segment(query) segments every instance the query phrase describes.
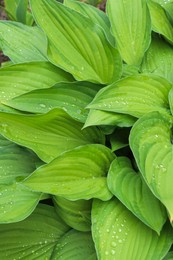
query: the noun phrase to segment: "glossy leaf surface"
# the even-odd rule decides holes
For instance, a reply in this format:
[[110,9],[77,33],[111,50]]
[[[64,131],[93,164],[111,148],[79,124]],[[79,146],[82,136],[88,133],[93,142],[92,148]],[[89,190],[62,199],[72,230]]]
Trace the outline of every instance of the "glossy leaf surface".
[[126,114],[136,117],[140,117],[148,112],[155,111],[161,111],[169,113],[168,94],[171,88],[171,84],[165,79],[155,75],[150,74],[150,75],[140,74],[142,75],[138,75],[127,77],[110,85],[100,90],[91,103],[86,107],[88,108],[119,113]]
[[35,171],[27,178],[22,183],[33,190],[48,193],[59,196],[61,196],[67,199],[72,200],[85,199],[98,198],[102,200],[109,200],[112,196],[107,187],[106,177],[110,164],[114,158],[114,156],[110,149],[102,145],[96,144],[91,144],[76,148],[61,155],[48,164],[39,168]]
[[43,30],[46,34],[48,38],[48,56],[49,60],[58,66],[69,72],[78,80],[85,80],[102,83],[111,83],[120,77],[121,73],[121,59],[117,50],[110,45],[101,27],[93,23],[90,19],[58,2],[53,0],[38,0],[36,1],[30,0],[31,6],[34,17],[37,23]]
[[149,12],[147,7],[146,0],[126,0],[128,1],[116,0],[117,1],[108,0],[106,7],[107,7],[107,13],[109,17],[111,24],[112,28],[112,32],[115,38],[117,46],[120,52],[121,56],[126,63],[130,65],[140,65],[142,58],[150,43],[150,39],[151,25]]
[[60,109],[55,109],[46,114],[40,115],[20,115],[0,112],[0,130],[1,134],[18,144],[26,147],[32,149],[44,162],[49,162],[55,158],[61,153],[71,149],[78,146],[83,145],[90,143],[104,143],[104,138],[102,134],[98,129],[94,128],[90,128],[82,130],[81,129],[83,125],[80,123],[72,119],[67,113]]
[[172,174],[173,164],[173,150],[171,142],[172,130],[172,125],[173,121],[171,116],[164,115],[158,112],[153,112],[147,114],[138,120],[134,125],[131,131],[130,136],[130,146],[132,150],[139,168],[142,174],[148,185],[156,197],[160,199],[161,201],[166,207],[169,213],[171,223],[172,222],[173,214],[173,200],[172,202],[173,195],[172,184],[173,178]]
[[31,27],[20,23],[9,21],[0,21],[0,46],[6,56],[7,56],[11,59],[13,63],[17,63],[33,61],[38,61],[47,60],[46,55],[47,44],[45,35],[43,33],[38,27]]
[[8,259],[27,258],[33,260],[37,258],[40,259],[50,259],[51,256],[58,241],[70,228],[58,218],[55,212],[53,207],[45,205],[39,205],[32,215],[26,219],[20,222],[13,224],[4,225],[0,225],[0,230],[1,234],[0,241],[1,254],[2,259]]
[[92,215],[92,230],[93,240],[94,240],[98,258],[103,260],[126,259],[132,260],[137,259],[145,260],[162,259],[168,251],[171,246],[173,237],[172,229],[169,225],[165,227],[162,231],[159,237],[156,232],[149,228],[133,215],[121,202],[116,199],[113,199],[107,202],[103,202],[99,200],[95,200],[93,204]]
[[109,170],[108,177],[107,182],[108,180],[108,186],[110,190],[128,209],[142,221],[147,225],[154,230],[159,234],[161,230],[163,225],[165,222],[167,217],[165,209],[159,201],[152,193],[142,178],[141,175],[136,173],[133,169],[130,160],[126,157],[117,157],[112,163]]

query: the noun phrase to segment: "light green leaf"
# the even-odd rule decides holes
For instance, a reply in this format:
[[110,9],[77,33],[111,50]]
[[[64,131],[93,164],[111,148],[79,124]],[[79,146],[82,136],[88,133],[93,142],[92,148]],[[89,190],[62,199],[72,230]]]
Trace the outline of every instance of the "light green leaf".
[[164,36],[164,37],[169,43],[173,44],[173,28],[169,20],[163,7],[159,4],[154,2],[154,1],[151,0],[147,1],[147,2],[149,9],[151,17],[152,25],[152,30]]
[[124,64],[123,67],[122,78],[127,77],[132,75],[136,75],[139,74],[139,68],[137,66]]
[[84,123],[87,117],[88,111],[85,107],[90,103],[98,91],[101,87],[101,85],[97,85],[92,83],[86,82],[80,82],[66,83],[62,82],[57,84],[53,87],[48,89],[41,89],[27,93],[28,94],[21,95],[13,99],[6,101],[5,104],[16,109],[33,113],[38,113],[40,114],[45,113],[54,108],[61,108],[67,112],[71,117],[79,121]]
[[26,219],[20,222],[6,225],[0,225],[0,234],[1,232],[0,241],[0,249],[1,247],[0,255],[1,259],[15,259],[24,258],[32,260],[36,259],[50,259],[56,245],[58,241],[70,228],[58,218],[55,212],[53,207],[46,205],[39,205],[32,215]]
[[130,65],[138,65],[141,63],[144,53],[147,49],[150,43],[151,24],[149,12],[147,7],[146,0],[126,0],[128,1],[116,0],[117,1],[107,0],[107,13],[109,17],[112,27],[112,31],[116,41],[117,47],[120,52],[121,56],[126,63]]
[[90,111],[86,120],[84,127],[92,126],[97,125],[106,125],[124,127],[128,127],[133,125],[136,120],[137,119],[129,115],[121,114],[108,111],[104,111],[95,109],[90,109]]
[[119,113],[126,114],[136,117],[140,117],[148,112],[155,111],[160,111],[165,113],[169,113],[168,94],[171,88],[171,84],[165,79],[155,75],[151,74],[148,75],[142,74],[138,75],[127,77],[112,84],[100,90],[91,103],[86,107],[88,108]]
[[20,23],[9,21],[0,21],[0,46],[4,54],[10,58],[13,62],[14,63],[19,63],[33,61],[38,61],[47,60],[46,49],[47,51],[47,45],[46,38],[43,32],[37,27],[36,26],[32,27]]
[[36,169],[36,164],[38,160],[36,156],[30,152],[24,149],[13,143],[1,136],[0,137],[0,223],[6,223],[19,221],[27,217],[35,208],[39,201],[41,194],[32,192],[16,182],[16,178],[19,176],[23,176],[26,177]]
[[154,36],[153,38],[150,46],[144,57],[142,64],[142,70],[144,73],[149,72],[150,72],[163,77],[165,78],[172,83],[173,83],[173,72],[172,74],[173,66],[172,62],[173,58],[173,50],[169,44],[168,44],[159,37]]
[[68,225],[76,230],[81,231],[90,231],[91,229],[91,208],[92,200],[81,200],[71,201],[59,196],[54,196],[54,202],[56,211],[58,215],[62,218],[64,222],[68,224]]
[[27,9],[28,7],[28,0],[19,0],[18,7],[17,5],[16,11],[16,15],[17,21],[22,23],[25,24],[26,24]]
[[15,112],[15,110],[11,108],[4,105],[6,101],[23,94],[37,89],[49,88],[58,82],[63,81],[68,82],[73,80],[72,76],[59,68],[56,67],[50,63],[42,61],[43,62],[32,62],[14,65],[0,69],[0,111]]
[[89,128],[82,130],[81,129],[83,125],[80,123],[74,120],[64,111],[60,109],[53,109],[49,113],[41,115],[22,115],[6,113],[0,112],[0,133],[7,138],[18,144],[26,147],[32,149],[44,162],[49,162],[55,158],[60,154],[66,151],[78,146],[83,145],[90,143],[104,143],[104,138],[101,132],[96,128]]
[[70,200],[98,198],[102,200],[109,200],[112,196],[107,187],[106,179],[106,175],[108,171],[110,164],[114,158],[112,151],[105,146],[97,144],[91,144],[76,148],[61,155],[48,164],[43,166],[39,168],[35,171],[29,177],[25,179],[22,183],[31,189],[37,191],[39,191],[63,197]]
[[115,40],[113,36],[110,31],[110,22],[106,14],[102,11],[88,4],[72,0],[64,0],[64,4],[68,7],[84,15],[89,18],[94,23],[98,25],[103,29],[106,36],[108,40],[111,44],[113,46],[115,46]]
[[168,254],[162,259],[165,260],[173,260],[173,251],[172,251],[168,252]]
[[75,230],[71,230],[67,233],[59,240],[54,252],[51,257],[52,260],[63,259],[79,260],[83,259],[92,260],[97,260],[97,258],[94,245],[92,238],[91,233],[87,232],[80,232]]
[[109,170],[107,180],[110,191],[137,217],[147,225],[154,230],[159,234],[167,218],[167,215],[164,207],[163,206],[150,190],[149,188],[142,178],[141,175],[136,173],[133,169],[130,160],[126,157],[117,157],[112,163]]
[[51,62],[69,72],[78,80],[85,80],[93,82],[106,83],[110,83],[120,78],[121,74],[121,59],[118,51],[110,45],[101,27],[91,21],[90,19],[79,13],[54,0],[31,0],[31,6],[34,18],[39,26],[40,26],[47,36],[48,40],[48,57]]
[[[18,183],[13,183],[15,184],[4,185],[0,185],[0,223],[8,223],[17,222],[22,220],[29,216],[33,211],[37,205],[41,197],[41,193],[33,192],[29,190],[20,184]],[[22,163],[18,160],[18,164]],[[0,255],[1,257],[1,252]]]
[[144,224],[131,213],[121,202],[114,198],[115,199],[105,202],[98,200],[94,200],[92,212],[92,233],[98,257],[98,259],[107,260],[118,260],[125,259],[132,260],[136,259],[145,260],[162,259],[168,251],[172,244],[173,238],[172,228],[168,224],[161,232],[159,237],[156,232],[151,229]]
[[166,207],[170,216],[171,223],[173,219],[173,192],[172,185],[173,177],[172,173],[173,165],[173,148],[171,143],[172,133],[172,127],[173,121],[172,117],[162,114],[158,112],[153,112],[145,115],[136,122],[133,127],[130,134],[130,146],[132,151],[134,155],[139,169],[147,183],[149,187],[157,198],[161,199],[160,200]]

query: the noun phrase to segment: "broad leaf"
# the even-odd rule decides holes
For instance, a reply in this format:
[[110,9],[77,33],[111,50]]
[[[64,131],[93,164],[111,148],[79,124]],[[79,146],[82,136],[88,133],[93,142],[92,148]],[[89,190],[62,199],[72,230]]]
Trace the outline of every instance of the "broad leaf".
[[167,217],[166,212],[163,206],[150,190],[147,185],[142,178],[141,175],[136,173],[133,169],[130,160],[126,157],[117,157],[112,163],[109,170],[108,177],[107,182],[108,180],[108,186],[110,190],[128,209],[142,221],[147,225],[154,230],[159,234],[165,222]]
[[169,44],[168,44],[159,37],[154,36],[153,38],[150,46],[144,57],[142,64],[142,71],[145,72],[150,72],[156,74],[165,78],[172,83],[173,83],[173,72],[172,74],[173,66],[172,62],[173,58],[173,50]]
[[122,78],[127,77],[133,75],[135,75],[139,74],[139,68],[137,66],[124,64],[123,63],[123,67]]
[[42,194],[32,192],[16,182],[16,178],[19,176],[27,176],[36,169],[36,165],[38,161],[37,157],[30,152],[24,149],[4,138],[0,135],[0,223],[6,223],[19,221],[23,219],[29,215],[34,209],[38,203],[38,202]]
[[87,4],[80,2],[72,0],[65,0],[64,3],[67,6],[72,9],[79,12],[89,18],[94,23],[98,25],[103,29],[105,34],[106,34],[107,39],[108,39],[112,46],[115,46],[115,40],[113,36],[110,31],[110,22],[106,14],[100,10],[99,9]]
[[109,200],[112,196],[107,187],[106,177],[110,164],[114,158],[114,156],[108,148],[102,145],[96,144],[91,144],[76,148],[61,155],[48,164],[41,167],[32,173],[29,177],[25,179],[22,183],[31,189],[37,191],[39,191],[63,197],[70,200],[98,198],[102,200]]
[[64,111],[60,109],[53,109],[49,113],[41,115],[22,115],[6,113],[0,112],[0,133],[9,139],[18,144],[26,147],[32,149],[44,162],[49,162],[55,158],[61,153],[78,146],[83,145],[90,143],[104,143],[104,138],[101,132],[96,128],[89,128],[82,130],[81,129],[83,125],[80,123],[74,120]]
[[54,108],[61,108],[67,112],[70,116],[77,120],[81,122],[85,122],[88,112],[88,110],[84,108],[90,103],[98,91],[102,86],[87,82],[80,82],[66,83],[60,82],[62,83],[57,83],[54,87],[47,89],[41,89],[34,91],[28,93],[17,97],[6,102],[5,104],[16,109],[33,113],[38,113],[40,114],[45,113]]
[[101,27],[94,23],[87,17],[77,12],[54,0],[31,0],[31,6],[34,17],[37,23],[42,29],[48,37],[48,57],[51,62],[71,73],[77,80],[85,80],[102,83],[110,83],[121,77],[121,59],[118,51],[110,45]]
[[173,258],[173,251],[172,251],[168,252],[168,254],[162,259],[165,260],[172,260]]
[[0,234],[1,232],[0,241],[0,246],[1,250],[0,255],[2,259],[14,259],[24,258],[32,260],[37,259],[50,259],[55,247],[59,240],[70,228],[58,218],[55,212],[53,207],[45,205],[39,205],[32,215],[26,219],[20,222],[12,224],[4,225],[0,225]]
[[147,3],[148,5],[151,17],[152,25],[152,30],[164,36],[164,37],[169,43],[173,44],[173,28],[169,20],[163,7],[159,4],[154,2],[155,1],[149,0]]
[[157,110],[165,113],[169,113],[168,94],[171,88],[171,84],[165,79],[158,76],[151,74],[152,75],[143,74],[137,75],[127,77],[108,86],[100,90],[91,103],[86,107],[88,108],[119,113],[126,114],[136,117],[140,117],[148,112],[155,111]]
[[80,232],[75,230],[71,230],[67,233],[59,240],[57,245],[51,257],[52,260],[63,259],[79,260],[83,259],[92,260],[97,260],[97,258],[94,245],[92,238],[91,233],[87,232]]
[[129,115],[122,114],[109,111],[105,111],[94,109],[90,109],[90,111],[86,120],[84,127],[92,126],[97,125],[103,125],[125,127],[129,127],[133,125],[136,120],[136,118]]
[[112,31],[116,41],[117,47],[120,52],[121,56],[126,63],[130,65],[140,65],[142,58],[150,43],[151,24],[149,12],[147,7],[146,0],[127,0],[129,1],[115,0],[117,1],[108,0],[107,5],[107,11],[112,27]]
[[173,165],[173,148],[171,143],[172,129],[173,120],[171,116],[164,115],[158,112],[153,112],[145,115],[136,122],[133,127],[130,134],[130,146],[132,150],[141,173],[146,181],[148,185],[156,197],[160,199],[161,201],[166,207],[170,216],[170,220],[172,223],[173,215],[173,192],[172,185],[173,177],[172,173]]
[[62,81],[68,82],[73,80],[72,76],[48,62],[32,62],[14,65],[0,69],[0,100],[2,104],[0,104],[0,110],[3,111],[3,110],[8,111],[8,107],[2,105],[7,102],[6,101],[23,94],[38,89],[50,88],[56,83]]
[[54,198],[55,208],[58,215],[62,218],[64,222],[68,224],[68,225],[76,230],[81,231],[90,231],[91,229],[91,208],[92,200],[83,200],[71,201],[59,196],[54,196]]
[[5,55],[7,56],[11,59],[13,63],[19,63],[33,61],[38,61],[47,60],[46,55],[46,51],[47,47],[46,38],[42,31],[37,27],[36,26],[32,27],[20,23],[9,21],[0,21],[0,47]]
[[[17,222],[22,220],[29,216],[33,211],[41,198],[41,193],[33,192],[22,186],[22,185],[18,183],[14,183],[12,184],[4,185],[0,185],[0,223],[8,223]],[[22,163],[18,160],[18,164]],[[0,255],[1,257],[1,252]]]
[[162,259],[168,251],[171,246],[173,239],[173,235],[171,227],[168,225],[164,228],[159,237],[156,232],[151,229],[144,224],[138,219],[126,208],[115,198],[107,202],[103,202],[99,200],[94,200],[92,212],[92,233],[98,257],[98,259],[106,260],[125,259],[132,260],[136,259],[145,260]]
[[170,109],[173,116],[173,88],[171,88],[171,89],[168,96],[169,100]]

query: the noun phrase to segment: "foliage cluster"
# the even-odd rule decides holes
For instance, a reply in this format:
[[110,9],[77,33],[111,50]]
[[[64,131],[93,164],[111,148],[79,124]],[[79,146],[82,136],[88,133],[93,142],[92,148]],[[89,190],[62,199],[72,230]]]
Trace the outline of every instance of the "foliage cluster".
[[[66,0],[62,3],[52,0],[30,0],[28,12],[28,1],[13,1],[21,7],[15,11],[14,21],[0,21],[0,47],[11,60],[0,69],[0,232],[0,259],[22,259],[66,259],[75,260],[88,259],[115,260],[150,260],[173,259],[171,248],[173,241],[172,223],[173,219],[173,157],[172,136],[173,114],[173,47],[173,0],[108,0],[105,13],[92,6],[72,0]],[[49,200],[49,205],[44,203]]]

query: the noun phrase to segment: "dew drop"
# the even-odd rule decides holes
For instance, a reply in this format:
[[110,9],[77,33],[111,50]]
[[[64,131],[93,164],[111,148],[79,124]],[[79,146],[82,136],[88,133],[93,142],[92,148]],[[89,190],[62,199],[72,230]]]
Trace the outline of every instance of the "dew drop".
[[41,108],[45,108],[47,106],[45,104],[41,103],[40,106]]
[[111,250],[111,254],[114,255],[115,255],[116,251],[115,250]]
[[109,252],[107,251],[105,251],[105,255],[109,255]]
[[116,242],[112,242],[111,244],[114,248],[115,247],[117,246]]

